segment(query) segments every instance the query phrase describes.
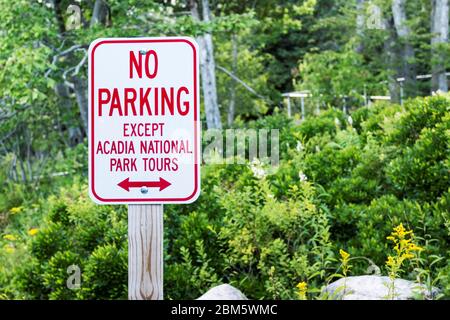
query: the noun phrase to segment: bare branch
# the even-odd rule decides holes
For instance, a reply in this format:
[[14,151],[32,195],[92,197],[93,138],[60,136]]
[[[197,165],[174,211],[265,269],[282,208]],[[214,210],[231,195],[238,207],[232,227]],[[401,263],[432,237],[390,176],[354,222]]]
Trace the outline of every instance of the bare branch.
[[273,103],[270,99],[259,94],[252,88],[242,80],[235,75],[231,72],[225,68],[217,65],[216,68],[223,72],[239,83],[244,87],[250,92],[259,98],[273,104]]
[[0,121],[7,120],[13,117],[20,112],[25,110],[31,107],[31,105],[23,105],[20,107],[18,107],[12,112],[0,114]]
[[84,50],[84,55],[83,57],[78,64],[65,70],[62,76],[65,82],[68,81],[67,78],[67,74],[72,71],[73,71],[71,75],[72,77],[77,75],[79,72],[82,66],[83,66],[87,59],[87,50],[85,49],[81,49],[79,50]]
[[6,152],[7,150],[5,146],[4,147],[4,142],[6,141],[15,134],[16,134],[17,130],[17,127],[14,128],[9,132],[3,136],[0,140],[0,144],[2,144],[2,146],[5,150]]
[[6,120],[11,118],[15,116],[18,113],[16,112],[11,112],[13,113],[9,113],[0,115],[0,121]]
[[86,50],[85,49],[85,53],[82,59],[75,68],[74,73],[73,71],[72,76],[74,76],[78,74],[80,70],[81,67],[83,66],[87,59],[88,55]]
[[[83,44],[78,44],[80,45],[74,45],[69,48],[58,53],[54,55],[52,61],[51,66],[54,66],[56,63],[58,58],[64,56],[65,56],[74,52],[82,50],[86,51],[86,50],[88,46]],[[53,68],[49,68],[46,72],[44,77],[48,77],[53,70],[51,69]]]

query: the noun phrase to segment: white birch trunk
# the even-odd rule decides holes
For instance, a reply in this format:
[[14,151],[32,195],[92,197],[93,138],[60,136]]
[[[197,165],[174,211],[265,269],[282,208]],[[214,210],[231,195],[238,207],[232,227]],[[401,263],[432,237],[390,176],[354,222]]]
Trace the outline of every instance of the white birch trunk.
[[79,109],[82,122],[83,128],[85,132],[86,136],[88,136],[88,88],[87,81],[78,76],[73,77],[74,90],[76,99]]
[[406,96],[413,96],[417,94],[416,76],[415,63],[414,64],[415,55],[414,50],[410,42],[411,31],[407,24],[406,9],[405,11],[406,0],[392,0],[392,11],[394,23],[398,39],[400,40],[402,47],[400,55],[402,75],[405,79],[403,87],[405,91]]
[[[233,124],[235,116],[236,91],[236,82],[233,78],[232,81],[230,88],[230,98],[228,114],[228,126],[231,126]],[[237,74],[237,35],[233,34],[231,39],[232,41],[232,72],[233,74]]]
[[[197,38],[200,49],[200,66],[204,105],[206,115],[207,127],[209,129],[215,128],[220,130],[222,127],[219,108],[218,104],[216,84],[214,50],[212,36],[209,32]],[[210,15],[209,0],[202,0],[203,17],[203,21],[207,22],[210,21]],[[195,0],[190,0],[190,7],[191,13],[194,19],[200,20],[200,17],[197,4]]]
[[449,0],[432,0],[433,8],[431,18],[431,32],[433,35],[431,40],[431,44],[433,52],[432,73],[432,91],[440,90],[444,92],[448,92],[448,85],[445,66],[445,53],[439,50],[438,46],[442,44],[448,43],[449,37]]
[[395,32],[392,19],[384,19],[384,28],[388,31],[388,36],[384,43],[384,49],[386,57],[386,63],[388,67],[389,71],[388,78],[388,82],[389,92],[391,100],[390,101],[394,103],[400,103],[400,89],[399,84],[396,80],[398,76],[397,55],[395,40]]
[[362,39],[364,35],[364,31],[365,15],[364,13],[365,3],[366,0],[357,0],[357,6],[356,29],[356,33],[358,36],[358,40],[359,42],[356,48],[356,53],[360,53],[364,50],[364,46],[362,42]]
[[108,25],[110,24],[109,17],[110,19],[109,14],[110,10],[108,4],[106,0],[96,0],[95,4],[94,5],[93,11],[91,19],[90,24],[91,27],[98,23],[104,25]]

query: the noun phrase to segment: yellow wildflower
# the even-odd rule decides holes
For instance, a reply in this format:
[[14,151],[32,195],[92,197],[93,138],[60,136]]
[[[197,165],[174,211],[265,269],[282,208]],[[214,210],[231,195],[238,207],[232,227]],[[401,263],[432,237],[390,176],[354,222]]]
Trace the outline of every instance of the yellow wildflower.
[[31,236],[33,236],[37,234],[39,230],[40,229],[34,228],[32,228],[28,230],[28,234]]
[[307,291],[307,283],[302,281],[303,282],[299,282],[296,286],[298,288],[298,292],[297,293],[299,297],[300,300],[305,300],[307,299],[306,295]]
[[410,244],[408,249],[411,251],[422,251],[423,249],[424,248],[420,247],[413,243]]
[[299,282],[296,287],[300,290],[303,291],[305,291],[307,288],[307,283],[305,282]]
[[386,262],[386,266],[388,270],[391,281],[389,288],[389,297],[394,298],[395,294],[394,280],[397,278],[402,269],[403,262],[410,259],[412,259],[416,256],[412,253],[415,251],[419,251],[424,250],[420,247],[414,243],[414,235],[412,230],[406,230],[402,224],[401,224],[394,228],[392,233],[386,238],[394,243],[394,247],[393,247],[395,254],[394,256],[389,256]]
[[393,257],[392,256],[388,256],[388,258],[386,262],[386,265],[389,267],[391,267],[395,265],[395,261]]
[[406,239],[404,238],[408,235],[413,236],[413,232],[412,230],[408,230],[408,232],[404,227],[402,223],[401,224],[394,228],[394,230],[391,234],[391,235],[387,237],[387,239],[392,241],[397,242],[397,238],[399,240]]
[[342,268],[344,277],[346,277],[348,272],[351,267],[351,265],[349,265],[350,255],[350,254],[345,251],[341,249],[340,248],[339,253],[341,257]]
[[411,239],[404,239],[400,240],[400,244],[403,246],[406,246],[408,244],[413,240]]
[[5,252],[10,254],[13,253],[14,253],[15,249],[13,246],[9,245],[5,245],[4,248]]
[[406,230],[402,224],[396,226],[390,236],[386,238],[391,241],[395,244],[393,248],[396,254],[395,256],[388,256],[386,264],[389,270],[389,275],[392,279],[396,278],[398,274],[401,270],[402,265],[404,261],[414,258],[413,251],[419,251],[424,250],[413,242],[414,238],[413,230]]
[[395,244],[397,241],[397,239],[396,238],[392,236],[385,237],[387,238],[385,239],[390,240],[394,242]]
[[350,254],[345,251],[341,249],[340,250],[339,252],[343,261],[348,261],[348,260],[350,256]]
[[22,211],[23,209],[23,207],[14,207],[10,209],[11,214],[16,214]]
[[414,255],[410,253],[403,253],[401,256],[402,260],[405,260],[414,258]]
[[15,236],[12,234],[6,234],[2,237],[6,240],[13,241],[17,240],[16,236]]

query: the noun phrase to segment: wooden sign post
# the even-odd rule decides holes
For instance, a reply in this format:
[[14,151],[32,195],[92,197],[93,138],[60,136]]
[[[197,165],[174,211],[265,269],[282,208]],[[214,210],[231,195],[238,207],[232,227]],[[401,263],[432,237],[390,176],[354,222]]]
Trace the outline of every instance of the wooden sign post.
[[129,267],[128,272],[128,296],[130,300],[163,300],[163,204],[149,205],[134,205],[132,204],[128,206],[128,263]]
[[200,190],[200,131],[198,69],[198,47],[194,39],[184,37],[165,37],[161,38],[115,38],[97,39],[89,46],[89,195],[98,204],[128,204],[128,234],[129,246],[128,296],[130,300],[163,299],[163,204],[169,203],[174,204],[191,203],[198,198]]

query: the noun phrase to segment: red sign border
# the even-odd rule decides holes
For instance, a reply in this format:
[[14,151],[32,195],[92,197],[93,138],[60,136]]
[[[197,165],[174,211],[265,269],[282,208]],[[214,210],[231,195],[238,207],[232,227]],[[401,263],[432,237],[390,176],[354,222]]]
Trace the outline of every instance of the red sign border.
[[[142,203],[147,202],[151,203],[180,202],[188,202],[196,196],[198,192],[199,184],[198,178],[199,174],[198,143],[198,128],[199,124],[197,98],[197,69],[198,65],[197,54],[197,47],[187,38],[178,38],[172,37],[165,39],[161,38],[149,39],[107,39],[97,42],[91,50],[90,63],[90,79],[91,83],[90,94],[91,99],[89,103],[91,119],[91,127],[89,132],[91,145],[89,149],[91,157],[90,166],[90,171],[91,181],[90,186],[91,194],[98,200],[104,203],[112,203],[119,202],[123,203],[128,202],[132,203],[135,202]],[[138,199],[134,198],[130,199],[125,198],[121,199],[106,199],[101,197],[96,193],[94,185],[95,185],[94,154],[94,107],[91,105],[94,100],[94,54],[96,49],[102,44],[115,43],[152,43],[154,42],[183,42],[188,44],[193,49],[194,85],[194,162],[194,190],[191,195],[185,198],[144,198]]]

